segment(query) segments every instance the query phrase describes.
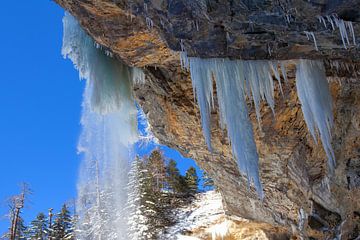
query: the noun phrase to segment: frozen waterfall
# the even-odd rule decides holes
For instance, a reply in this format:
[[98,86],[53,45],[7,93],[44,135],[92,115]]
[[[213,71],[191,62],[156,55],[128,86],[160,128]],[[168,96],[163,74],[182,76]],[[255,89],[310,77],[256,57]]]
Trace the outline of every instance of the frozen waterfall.
[[132,158],[131,153],[132,144],[137,140],[136,118],[137,112],[131,92],[131,78],[138,82],[143,81],[143,75],[139,69],[131,69],[105,54],[81,28],[76,19],[67,13],[63,19],[64,31],[62,54],[71,60],[79,71],[80,77],[86,79],[86,85],[83,97],[83,107],[81,120],[82,130],[77,151],[83,155],[83,159],[80,168],[78,184],[78,197],[76,207],[79,218],[77,225],[77,239],[94,239],[98,240],[127,239],[127,220],[128,214],[125,207],[127,200],[127,192],[126,187],[128,179],[129,164]]
[[[204,59],[193,57],[187,57],[184,51],[179,55],[182,67],[189,69],[191,76],[194,92],[200,109],[203,132],[206,144],[211,152],[211,111],[214,106],[213,80],[216,84],[218,104],[220,113],[220,126],[227,129],[227,134],[230,140],[232,152],[237,161],[240,171],[248,176],[249,185],[252,181],[261,199],[263,195],[258,168],[258,154],[254,138],[253,129],[249,116],[246,100],[252,98],[254,105],[259,128],[261,130],[260,102],[265,100],[275,116],[274,89],[274,81],[272,75],[277,80],[280,92],[282,93],[281,74],[285,82],[288,82],[285,69],[286,61],[253,61],[233,60],[216,58],[210,59]],[[331,144],[331,128],[333,123],[332,108],[332,103],[324,68],[321,62],[314,61],[298,60],[297,65],[296,82],[299,98],[301,102],[305,120],[312,135],[316,141],[318,132],[328,158],[330,170],[335,164],[334,155]]]

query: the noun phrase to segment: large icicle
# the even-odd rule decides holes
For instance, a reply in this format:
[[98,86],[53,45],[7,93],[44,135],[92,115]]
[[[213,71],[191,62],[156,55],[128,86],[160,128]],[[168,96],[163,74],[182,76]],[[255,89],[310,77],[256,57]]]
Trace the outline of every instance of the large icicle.
[[127,198],[126,186],[130,159],[130,146],[137,140],[136,123],[136,110],[131,93],[131,78],[130,69],[104,53],[101,49],[97,48],[92,40],[81,28],[76,20],[71,15],[65,14],[64,21],[63,56],[71,59],[80,73],[80,77],[86,79],[86,85],[83,100],[83,108],[81,122],[83,129],[79,140],[78,151],[84,155],[80,168],[78,184],[78,197],[76,207],[79,218],[77,225],[77,239],[95,239],[110,240],[127,239],[127,221],[128,215],[125,209]]
[[[211,151],[210,115],[213,105],[213,78],[216,82],[218,102],[220,110],[220,124],[222,128],[226,128],[231,144],[232,151],[238,163],[239,169],[248,176],[249,182],[253,181],[260,196],[262,196],[262,190],[258,170],[258,155],[253,134],[253,128],[249,118],[245,98],[252,96],[260,129],[261,129],[260,102],[265,100],[274,113],[274,85],[271,72],[278,81],[280,91],[282,91],[279,67],[285,81],[287,80],[284,62],[272,61],[247,61],[223,59],[203,59],[191,57],[187,58],[186,53],[181,56],[182,65],[190,70],[194,90],[200,109],[203,130],[207,145]],[[299,96],[304,114],[305,120],[312,135],[316,141],[318,131],[329,161],[330,168],[333,169],[335,162],[334,154],[331,145],[331,128],[333,124],[332,105],[324,68],[321,62],[300,60],[297,68],[296,81]]]
[[238,162],[239,169],[249,177],[249,184],[252,180],[260,196],[262,196],[262,188],[259,177],[258,170],[258,156],[253,134],[253,128],[249,119],[246,101],[246,93],[249,98],[251,93],[254,102],[257,118],[260,126],[261,117],[260,114],[260,101],[265,99],[274,113],[274,85],[271,74],[272,71],[278,80],[281,89],[280,75],[278,68],[278,62],[264,61],[233,61],[226,59],[203,59],[190,57],[188,59],[193,86],[201,112],[201,118],[204,135],[210,150],[211,150],[210,117],[211,109],[213,106],[213,86],[212,82],[214,77],[216,83],[220,112],[220,126],[227,129],[233,153]]
[[[127,79],[130,74],[129,68],[113,58],[107,56],[81,28],[75,19],[69,14],[67,12],[63,20],[64,28],[63,45],[62,52],[63,56],[71,59],[79,72],[80,78],[88,80],[92,88],[91,105],[94,111],[104,114],[119,109],[123,99],[129,97],[129,92],[125,92],[120,78],[112,77],[113,76],[126,76]],[[140,76],[139,72],[140,70],[134,70],[136,77]]]
[[258,163],[258,155],[254,138],[253,128],[248,115],[245,93],[243,75],[241,67],[236,62],[219,59],[215,59],[213,69],[216,81],[218,98],[222,121],[226,125],[228,135],[231,143],[232,151],[238,163],[241,172],[246,173],[247,174],[249,185],[252,180],[261,199],[263,197],[263,191],[259,176]]
[[203,132],[205,139],[207,145],[210,151],[212,151],[211,142],[211,128],[210,123],[211,109],[214,105],[213,100],[213,87],[212,80],[213,82],[211,68],[208,66],[211,65],[212,60],[204,60],[197,58],[192,58],[190,62],[190,69],[192,78],[195,81],[192,81],[194,92],[195,92],[200,110],[202,125],[204,131]]
[[324,17],[322,16],[318,16],[320,23],[323,22],[326,29],[328,28],[326,24],[326,20],[330,23],[332,30],[335,30],[335,26],[338,27],[343,45],[346,50],[351,44],[350,45],[350,40],[347,30],[351,35],[352,39],[352,43],[355,47],[356,45],[356,39],[352,21],[345,21],[340,18],[335,14],[331,14],[333,15],[328,15]]
[[296,82],[297,92],[300,100],[305,121],[314,140],[317,141],[317,135],[319,134],[321,140],[329,162],[330,170],[333,170],[335,164],[335,159],[333,149],[331,145],[331,129],[333,125],[332,100],[330,93],[328,84],[325,73],[325,69],[322,62],[309,60],[299,60],[296,72]]

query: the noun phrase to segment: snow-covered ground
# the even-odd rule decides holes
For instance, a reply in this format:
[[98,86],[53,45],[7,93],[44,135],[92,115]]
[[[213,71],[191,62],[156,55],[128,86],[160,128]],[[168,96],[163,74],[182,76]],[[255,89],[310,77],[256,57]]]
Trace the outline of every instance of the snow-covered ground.
[[188,240],[201,239],[203,238],[195,237],[201,233],[210,236],[215,240],[217,236],[221,238],[227,234],[229,225],[225,217],[221,195],[215,191],[209,191],[207,192],[197,194],[195,201],[191,204],[187,206],[177,210],[176,214],[178,223],[170,228],[166,229],[166,233],[161,236],[160,239],[169,239]]

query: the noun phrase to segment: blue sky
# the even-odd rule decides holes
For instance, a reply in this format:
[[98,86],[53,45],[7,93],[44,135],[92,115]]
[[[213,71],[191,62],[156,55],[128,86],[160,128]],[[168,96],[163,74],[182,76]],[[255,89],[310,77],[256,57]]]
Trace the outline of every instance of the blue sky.
[[[79,120],[81,99],[84,83],[78,80],[78,74],[74,69],[71,62],[61,57],[62,25],[63,10],[52,1],[45,0],[37,1],[3,1],[1,6],[3,10],[0,16],[0,43],[2,56],[0,60],[1,77],[0,98],[0,156],[1,160],[0,189],[0,216],[6,213],[5,199],[9,196],[18,193],[18,186],[20,182],[28,182],[33,190],[33,194],[23,216],[28,222],[40,211],[46,212],[49,207],[59,209],[63,203],[73,199],[76,195],[76,179],[80,158],[76,153],[76,147],[80,130]],[[166,147],[162,147],[167,157],[177,159],[182,173],[194,162],[190,159],[185,159],[175,151]],[[0,217],[0,234],[8,228],[8,221]]]

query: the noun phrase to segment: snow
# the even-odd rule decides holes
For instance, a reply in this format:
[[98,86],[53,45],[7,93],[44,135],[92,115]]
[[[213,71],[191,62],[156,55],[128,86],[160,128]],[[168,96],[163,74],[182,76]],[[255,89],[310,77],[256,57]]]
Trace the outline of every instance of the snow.
[[166,229],[166,232],[159,238],[164,240],[173,239],[183,240],[190,239],[200,239],[198,238],[184,235],[185,232],[190,231],[197,229],[203,228],[207,228],[208,233],[211,235],[220,235],[228,231],[224,230],[225,225],[219,224],[218,223],[223,221],[225,211],[222,204],[222,200],[221,196],[218,192],[214,191],[209,191],[207,192],[198,194],[194,202],[191,204],[177,210],[176,215],[176,219],[178,219],[178,223],[170,228]]
[[332,100],[327,80],[326,78],[324,65],[321,61],[305,60],[299,60],[296,72],[296,85],[298,96],[302,106],[302,110],[306,124],[315,142],[317,142],[317,136],[319,135],[324,149],[326,153],[328,160],[330,171],[332,171],[336,165],[335,160],[334,152],[331,145],[331,129],[333,125]]

